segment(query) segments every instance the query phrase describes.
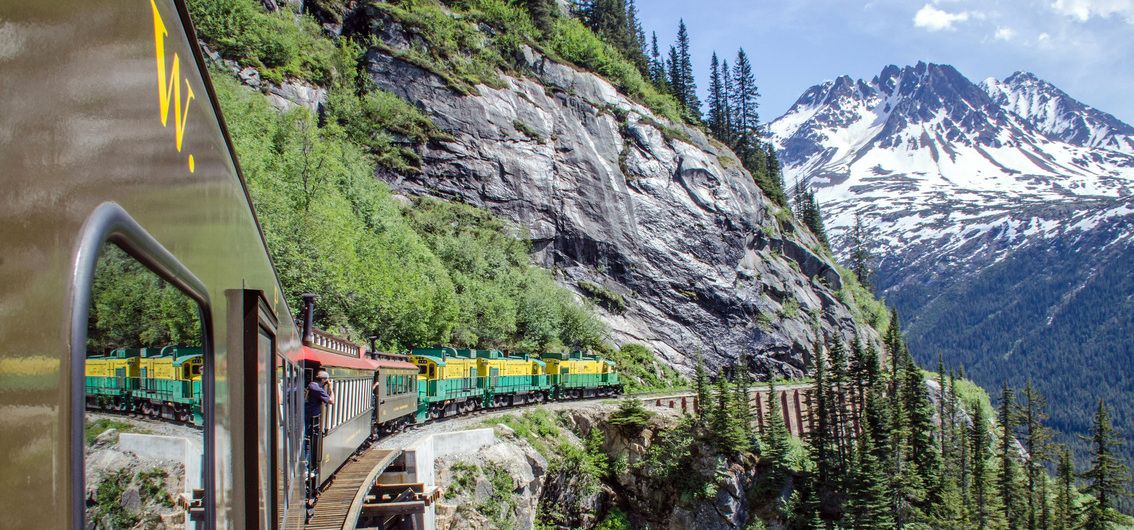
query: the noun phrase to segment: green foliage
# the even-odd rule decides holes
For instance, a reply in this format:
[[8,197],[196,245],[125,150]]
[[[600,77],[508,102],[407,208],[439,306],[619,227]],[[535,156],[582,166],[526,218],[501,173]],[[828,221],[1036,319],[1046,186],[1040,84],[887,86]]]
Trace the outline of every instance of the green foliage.
[[450,271],[456,292],[456,303],[459,308],[452,339],[455,344],[500,347],[512,346],[521,351],[553,351],[565,349],[601,349],[606,333],[605,326],[569,293],[557,285],[549,273],[531,265],[529,244],[516,238],[514,228],[485,211],[469,206],[420,197],[407,213],[411,224]]
[[509,530],[516,527],[516,498],[514,494],[514,485],[513,478],[507,470],[498,464],[489,462],[483,465],[483,471],[491,487],[489,496],[478,504],[477,511],[487,515],[494,528]]
[[674,490],[690,499],[709,498],[715,491],[715,470],[705,470],[693,464],[711,444],[707,430],[697,425],[692,417],[683,416],[677,426],[667,431],[660,432],[652,445],[648,448],[646,456],[639,464],[643,473],[651,482],[654,488]]
[[514,128],[519,132],[530,139],[536,141],[540,144],[546,143],[546,141],[533,127],[522,121],[518,120],[514,120],[513,123]]
[[800,313],[800,305],[798,301],[793,298],[785,300],[781,308],[781,314],[784,318],[791,319],[798,318]]
[[627,343],[617,350],[606,351],[605,355],[615,362],[615,366],[627,391],[633,393],[667,389],[683,388],[689,383],[671,367],[656,357],[652,351],[644,345],[635,343]]
[[884,335],[890,326],[890,312],[883,301],[878,300],[874,295],[859,282],[857,276],[851,271],[839,265],[835,265],[843,284],[842,289],[836,293],[838,298],[849,308],[857,321],[869,325],[877,331],[880,335]]
[[95,522],[97,528],[130,528],[139,522],[140,518],[138,513],[126,509],[119,501],[131,482],[132,475],[128,470],[120,469],[108,475],[97,485],[95,495],[95,504],[88,509],[88,519]]
[[584,280],[577,283],[580,289],[590,298],[602,307],[615,314],[622,314],[626,308],[626,304],[622,295],[598,284]]
[[343,129],[334,123],[319,128],[313,115],[301,107],[281,114],[273,111],[263,98],[238,86],[233,79],[218,75],[215,84],[267,241],[291,307],[299,307],[299,295],[307,291],[321,295],[316,317],[323,327],[356,336],[376,332],[380,344],[389,348],[445,342],[450,336],[456,311],[454,289],[444,266],[409,225],[386,187],[373,178],[373,163],[365,151],[348,139]]
[[288,8],[272,13],[264,11],[255,0],[189,0],[187,6],[199,38],[226,57],[244,65],[257,68],[263,78],[278,83],[286,77],[296,77],[320,84],[329,84],[335,77],[335,44],[324,36],[318,24],[311,16],[298,14]]
[[[473,94],[475,85],[482,84],[498,88],[504,85],[497,71],[506,65],[504,58],[490,37],[480,31],[471,18],[467,19],[448,10],[435,0],[402,0],[395,2],[375,2],[370,5],[383,12],[403,25],[405,29],[422,40],[403,51],[379,44],[384,51],[434,73],[446,81],[448,85],[464,94]],[[500,2],[476,2],[478,4],[494,4],[507,10]],[[499,14],[501,10],[488,10],[480,14],[492,13]],[[504,39],[506,34],[498,34],[497,39]],[[461,5],[454,5],[455,10]]]
[[138,472],[136,479],[139,484],[139,489],[140,497],[143,502],[151,501],[155,501],[167,507],[174,506],[173,496],[166,489],[165,481],[168,477],[168,472],[160,468],[153,468],[148,470]]
[[171,344],[199,346],[202,331],[197,304],[181,291],[163,280],[114,244],[105,244],[97,262],[92,285],[87,344],[88,350],[103,353],[116,348],[158,347]]
[[633,528],[626,514],[616,507],[610,510],[604,519],[595,526],[595,530],[630,530]]
[[431,139],[442,139],[448,137],[434,125],[431,119],[415,107],[389,92],[377,88],[361,65],[364,57],[362,48],[351,41],[342,41],[338,51],[338,70],[343,74],[331,84],[326,103],[326,119],[340,125],[351,142],[368,150],[379,165],[397,172],[407,172],[416,171],[421,162],[416,149]]
[[550,458],[553,454],[551,450],[559,440],[562,433],[557,421],[546,409],[539,408],[532,410],[526,411],[521,415],[515,415],[509,414],[484,420],[485,425],[504,425],[512,429],[518,437],[526,441],[538,452],[546,457]]
[[626,94],[638,100],[655,112],[675,123],[681,123],[684,117],[680,103],[670,95],[659,92],[653,84],[644,79],[641,73],[633,63],[625,59],[616,49],[604,42],[579,21],[574,19],[560,18],[555,23],[551,36],[546,42],[546,46],[554,55],[595,72],[607,78]]
[[610,416],[609,423],[624,430],[629,436],[635,436],[643,430],[648,424],[653,415],[653,413],[645,409],[640,399],[633,398],[626,398],[620,401],[619,408]]
[[449,487],[445,492],[445,497],[450,499],[458,497],[464,494],[473,492],[475,487],[479,469],[475,464],[471,464],[464,462],[456,462],[451,468],[453,475]]
[[108,430],[113,429],[119,432],[136,432],[143,433],[148,432],[143,429],[138,428],[129,423],[111,419],[99,419],[86,424],[84,432],[84,437],[87,444],[91,444],[102,434]]

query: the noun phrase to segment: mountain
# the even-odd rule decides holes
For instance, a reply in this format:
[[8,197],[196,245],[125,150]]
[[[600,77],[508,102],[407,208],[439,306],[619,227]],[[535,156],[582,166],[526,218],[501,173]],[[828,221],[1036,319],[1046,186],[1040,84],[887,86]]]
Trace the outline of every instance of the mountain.
[[1128,271],[1134,252],[1134,127],[1076,100],[1054,86],[1027,72],[975,84],[949,65],[919,63],[908,67],[887,66],[870,81],[843,77],[809,88],[785,115],[768,125],[784,165],[785,182],[814,186],[841,256],[847,252],[841,235],[859,215],[874,234],[879,252],[875,288],[906,317],[909,343],[924,364],[933,361],[938,352],[988,389],[1007,383],[1020,387],[1031,377],[1053,403],[1053,424],[1065,432],[1085,433],[1092,400],[1103,397],[1120,409],[1115,422],[1131,433],[1134,414],[1134,375],[1123,369],[1134,355],[1129,336],[1134,327],[1134,286]]
[[1134,153],[1134,127],[1126,124],[1111,115],[1078,102],[1053,85],[1027,72],[1016,72],[1001,82],[991,77],[980,84],[997,104],[1025,119],[1028,124],[1052,138],[1075,145],[1110,149]]

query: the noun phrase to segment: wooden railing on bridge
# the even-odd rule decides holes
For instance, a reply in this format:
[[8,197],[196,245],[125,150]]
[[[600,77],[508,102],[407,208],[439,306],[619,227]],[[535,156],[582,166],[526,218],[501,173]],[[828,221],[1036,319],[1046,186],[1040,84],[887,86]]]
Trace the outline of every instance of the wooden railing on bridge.
[[[812,395],[814,388],[810,385],[777,387],[776,392],[784,422],[790,434],[796,436],[803,436],[814,428],[815,418],[812,413],[813,407]],[[687,393],[655,397],[639,397],[644,402],[650,405],[679,410],[683,412],[695,413],[700,407],[695,393]],[[750,391],[749,403],[752,408],[757,430],[762,433],[766,427],[767,401],[770,388],[757,388]],[[847,406],[854,407],[853,401]]]

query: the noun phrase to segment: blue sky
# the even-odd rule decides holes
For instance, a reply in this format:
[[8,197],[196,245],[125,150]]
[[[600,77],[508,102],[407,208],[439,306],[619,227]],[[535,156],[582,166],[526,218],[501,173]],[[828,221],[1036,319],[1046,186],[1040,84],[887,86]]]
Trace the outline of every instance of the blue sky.
[[879,0],[856,2],[841,0],[684,0],[637,0],[646,32],[657,31],[664,54],[674,37],[679,19],[683,17],[690,31],[699,90],[706,89],[711,51],[731,60],[739,46],[751,56],[761,93],[761,117],[765,122],[781,115],[806,88],[844,74],[857,78],[872,79],[886,64],[907,65],[922,61],[951,64],[976,83],[988,77],[1004,78],[1018,70],[1029,70],[1084,102],[1134,125],[1134,0]]

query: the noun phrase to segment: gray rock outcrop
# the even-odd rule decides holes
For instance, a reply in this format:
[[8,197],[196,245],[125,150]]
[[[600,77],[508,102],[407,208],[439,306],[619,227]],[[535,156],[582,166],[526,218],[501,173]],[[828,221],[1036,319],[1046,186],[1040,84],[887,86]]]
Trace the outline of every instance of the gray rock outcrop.
[[[515,222],[528,235],[541,265],[553,270],[561,283],[586,298],[581,282],[596,284],[625,299],[625,310],[599,310],[610,326],[614,343],[639,342],[650,346],[668,363],[689,374],[699,352],[712,370],[731,369],[744,352],[748,354],[750,372],[799,376],[806,374],[815,342],[814,322],[817,318],[826,337],[877,341],[876,332],[856,322],[837,294],[842,280],[813,237],[761,192],[730,150],[693,128],[669,122],[627,97],[602,78],[553,61],[528,48],[517,60],[524,76],[503,76],[503,88],[476,86],[477,94],[466,96],[453,90],[434,74],[373,47],[366,58],[370,74],[377,85],[422,108],[452,139],[426,145],[420,174],[382,175],[399,193],[431,195],[484,207]],[[376,25],[387,48],[405,47],[411,41],[394,22]]]

